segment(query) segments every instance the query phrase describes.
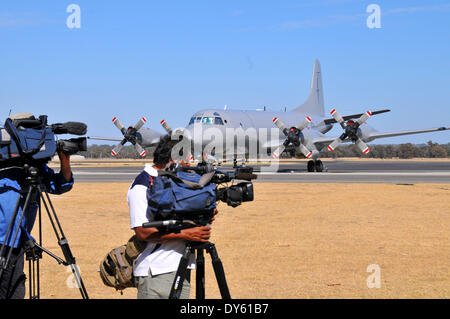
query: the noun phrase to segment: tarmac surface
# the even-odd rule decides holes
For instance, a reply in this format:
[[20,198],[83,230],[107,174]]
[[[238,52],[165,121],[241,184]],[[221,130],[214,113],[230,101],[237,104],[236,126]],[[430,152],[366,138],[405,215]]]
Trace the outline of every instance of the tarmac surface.
[[[253,182],[281,182],[304,183],[377,183],[400,184],[433,183],[450,183],[450,162],[445,161],[357,161],[333,160],[324,162],[324,172],[307,172],[306,162],[283,162],[275,169],[269,169],[268,165],[262,164],[252,165],[258,178]],[[97,166],[95,167],[73,167],[74,178],[79,182],[131,182],[143,167],[136,166],[132,167],[128,166]],[[232,167],[227,165],[217,168],[226,171],[231,171]]]

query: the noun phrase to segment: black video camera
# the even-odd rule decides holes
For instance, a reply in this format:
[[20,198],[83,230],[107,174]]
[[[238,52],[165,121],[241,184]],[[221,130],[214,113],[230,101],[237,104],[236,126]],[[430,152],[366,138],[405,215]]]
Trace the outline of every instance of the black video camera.
[[0,128],[0,165],[4,167],[13,164],[30,161],[49,162],[57,151],[61,151],[68,155],[72,155],[81,151],[87,151],[87,142],[86,137],[67,139],[69,140],[56,140],[55,134],[67,134],[82,135],[86,134],[87,128],[86,124],[77,122],[70,122],[48,125],[46,115],[42,115],[37,118],[27,112],[9,117],[5,122],[4,128]]
[[224,202],[229,206],[236,207],[240,205],[244,202],[253,201],[254,199],[254,193],[252,180],[257,178],[257,175],[253,174],[253,167],[241,165],[242,166],[235,167],[233,171],[224,171],[218,170],[214,165],[203,162],[193,167],[189,166],[185,167],[181,166],[176,167],[174,171],[182,171],[191,170],[196,172],[197,174],[202,175],[209,173],[214,173],[211,179],[212,183],[219,185],[231,182],[235,180],[246,180],[246,182],[242,182],[228,187],[217,188],[216,193],[216,200]]

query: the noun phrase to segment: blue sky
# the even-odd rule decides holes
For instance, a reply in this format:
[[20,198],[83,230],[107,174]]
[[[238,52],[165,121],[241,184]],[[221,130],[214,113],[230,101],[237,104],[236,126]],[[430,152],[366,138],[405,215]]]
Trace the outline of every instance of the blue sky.
[[[304,102],[309,90],[314,59],[318,58],[322,66],[326,108],[329,112],[334,106],[343,114],[352,114],[368,110],[390,108],[392,112],[372,117],[369,124],[381,131],[391,131],[450,126],[449,108],[450,104],[450,1],[358,1],[354,0],[276,1],[106,1],[97,0],[43,1],[3,0],[0,5],[0,118],[6,118],[10,111],[49,115],[49,122],[80,121],[88,124],[90,136],[120,136],[119,132],[110,121],[115,115],[126,125],[134,125],[141,116],[148,117],[149,126],[161,131],[160,120],[167,119],[173,127],[184,127],[191,115],[200,108],[258,108],[266,104],[271,110],[290,109]],[[377,143],[423,143],[430,140],[441,143],[450,143],[449,132],[441,132],[378,140]],[[81,29],[69,29],[66,24],[68,4],[79,4],[81,11]],[[366,7],[373,3],[381,7],[381,29],[368,29]],[[334,129],[330,133],[337,136],[341,132]]]

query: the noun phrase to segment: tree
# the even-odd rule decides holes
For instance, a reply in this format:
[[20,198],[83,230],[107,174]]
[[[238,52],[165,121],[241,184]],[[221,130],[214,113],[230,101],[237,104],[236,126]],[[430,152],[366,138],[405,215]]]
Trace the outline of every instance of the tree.
[[447,149],[443,146],[439,145],[438,143],[434,143],[431,141],[428,142],[429,153],[429,157],[434,158],[445,158],[448,156]]
[[408,143],[404,144],[400,144],[397,149],[398,157],[402,159],[406,159],[413,158],[415,149],[413,145],[411,143]]

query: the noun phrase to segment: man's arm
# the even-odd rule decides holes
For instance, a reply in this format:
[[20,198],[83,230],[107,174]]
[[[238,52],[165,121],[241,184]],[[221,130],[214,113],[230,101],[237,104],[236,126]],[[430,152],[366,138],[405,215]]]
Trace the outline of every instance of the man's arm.
[[58,152],[58,154],[60,161],[60,172],[64,177],[67,180],[65,181],[70,181],[72,178],[72,174],[70,160],[70,155],[66,154],[62,152]]
[[157,228],[150,228],[138,227],[134,228],[135,233],[140,240],[160,243],[176,239],[181,239],[189,241],[202,242],[208,242],[211,234],[211,227],[207,226],[200,226],[181,230],[179,233],[164,233],[160,232]]
[[42,166],[43,181],[46,186],[48,192],[54,194],[62,194],[71,190],[74,182],[70,163],[70,155],[67,155],[62,152],[58,152],[60,160],[60,172],[57,174],[50,168],[46,165]]
[[[179,233],[162,233],[156,228],[150,228],[138,227],[134,228],[135,233],[140,240],[146,241],[159,242],[163,242],[174,239],[182,239],[190,241],[201,242],[208,242],[211,234],[211,227],[207,226],[200,227],[195,227],[181,230]],[[214,210],[213,215],[211,219],[211,223],[215,220],[215,216],[218,212],[217,206]]]

